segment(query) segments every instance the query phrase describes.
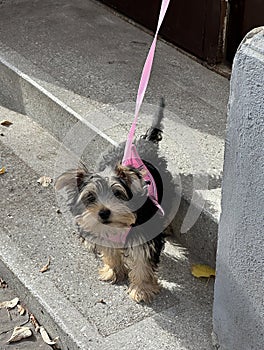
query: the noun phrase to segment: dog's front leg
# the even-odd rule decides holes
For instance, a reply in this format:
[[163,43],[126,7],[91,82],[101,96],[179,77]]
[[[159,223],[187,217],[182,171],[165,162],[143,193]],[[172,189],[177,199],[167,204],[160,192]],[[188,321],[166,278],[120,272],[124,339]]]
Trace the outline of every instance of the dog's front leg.
[[102,254],[102,259],[104,264],[103,268],[99,269],[100,280],[104,281],[108,281],[112,283],[115,283],[121,281],[125,279],[127,275],[127,271],[123,263],[123,254],[121,249],[116,249],[104,247],[103,246],[100,250]]
[[128,292],[131,298],[137,302],[143,301],[148,303],[152,300],[155,294],[158,294],[161,288],[158,282],[156,274],[157,266],[153,261],[151,255],[151,250],[153,247],[148,243],[144,244],[144,245],[131,248],[129,254],[128,265],[130,270],[128,275],[130,283]]

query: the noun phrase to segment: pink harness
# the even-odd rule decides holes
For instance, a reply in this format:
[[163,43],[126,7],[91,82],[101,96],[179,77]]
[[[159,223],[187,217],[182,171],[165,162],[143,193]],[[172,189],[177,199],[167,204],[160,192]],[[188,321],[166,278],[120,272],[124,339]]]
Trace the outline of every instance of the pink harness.
[[158,23],[155,35],[150,49],[146,60],[144,65],[141,77],[137,95],[135,113],[134,120],[131,127],[127,138],[122,164],[126,166],[131,166],[137,169],[144,169],[145,174],[143,179],[149,184],[148,189],[148,194],[150,198],[160,211],[163,216],[164,212],[158,201],[158,195],[156,186],[155,181],[150,172],[141,159],[139,155],[133,142],[136,126],[140,109],[148,84],[152,67],[157,40],[159,30],[165,16],[170,0],[162,0]]

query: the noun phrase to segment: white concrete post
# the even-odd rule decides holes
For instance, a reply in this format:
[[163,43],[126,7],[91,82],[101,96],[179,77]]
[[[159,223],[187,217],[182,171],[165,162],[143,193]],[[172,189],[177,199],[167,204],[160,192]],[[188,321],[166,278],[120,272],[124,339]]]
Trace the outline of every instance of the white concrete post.
[[215,340],[220,350],[257,350],[264,349],[264,26],[250,32],[245,38],[239,48],[234,61],[231,80],[231,87],[229,103],[223,180],[222,195],[222,212],[220,220],[215,290],[214,311],[213,315]]

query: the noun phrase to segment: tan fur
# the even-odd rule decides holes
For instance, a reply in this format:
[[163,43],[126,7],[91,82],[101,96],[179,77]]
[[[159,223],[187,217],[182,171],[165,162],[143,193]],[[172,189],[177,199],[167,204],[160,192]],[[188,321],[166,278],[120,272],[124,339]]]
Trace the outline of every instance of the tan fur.
[[144,182],[141,171],[138,171],[132,170],[129,168],[120,164],[118,164],[115,169],[117,176],[125,180],[131,189],[132,192],[136,193],[139,191],[141,191],[143,186],[144,186]]
[[89,231],[96,232],[97,235],[103,239],[108,237],[108,235],[118,235],[123,232],[125,227],[129,228],[129,226],[135,223],[136,218],[134,214],[122,206],[118,206],[120,203],[114,203],[111,207],[111,216],[110,218],[111,222],[107,225],[100,222],[100,218],[98,216],[98,212],[102,209],[106,209],[107,207],[100,204],[96,204],[91,206],[80,215],[76,219],[77,224],[81,226],[84,230]]
[[155,294],[158,294],[161,288],[158,282],[155,269],[151,263],[149,254],[149,250],[144,248],[143,246],[138,246],[131,249],[130,254],[126,262],[128,265],[130,270],[128,275],[129,277],[130,284],[128,292],[131,298],[137,302],[143,301],[148,303],[151,302]]
[[102,259],[104,263],[104,267],[99,270],[100,279],[103,281],[108,281],[112,283],[115,283],[121,281],[125,279],[127,275],[127,270],[124,265],[123,260],[123,254],[121,249],[114,249],[103,247],[99,250],[102,254]]
[[129,250],[106,248],[108,247],[97,247],[101,254],[104,265],[99,271],[100,280],[109,282],[113,284],[124,280],[128,276],[130,284],[129,286],[128,293],[131,298],[138,303],[142,301],[149,303],[153,300],[154,296],[160,292],[161,288],[157,278],[156,271],[151,262],[148,247],[139,246]]
[[116,173],[118,177],[123,179],[127,181],[127,183],[131,184],[133,179],[134,178],[136,177],[135,173],[132,171],[127,167],[120,164],[118,164],[115,169]]

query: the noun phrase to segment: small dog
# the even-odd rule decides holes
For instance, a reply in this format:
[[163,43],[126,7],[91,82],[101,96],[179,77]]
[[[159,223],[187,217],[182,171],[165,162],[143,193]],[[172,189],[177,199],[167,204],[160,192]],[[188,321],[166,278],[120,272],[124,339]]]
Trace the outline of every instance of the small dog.
[[120,164],[124,153],[125,143],[121,144],[117,147],[113,147],[103,155],[96,172],[90,171],[83,165],[76,169],[67,171],[57,178],[55,185],[56,190],[66,189],[70,210],[75,218],[80,234],[96,252],[100,252],[104,265],[99,271],[100,279],[114,283],[122,281],[128,277],[130,283],[128,291],[131,298],[137,302],[150,302],[161,289],[157,276],[157,269],[160,259],[160,255],[165,243],[165,237],[164,230],[171,219],[170,214],[175,192],[175,186],[171,175],[167,169],[166,159],[158,154],[158,144],[162,137],[163,126],[161,122],[163,117],[164,102],[162,98],[160,105],[151,128],[139,139],[135,143],[137,151],[143,162],[155,181],[158,197],[158,201],[164,212],[163,216],[148,194],[149,183],[144,180],[144,170]]

